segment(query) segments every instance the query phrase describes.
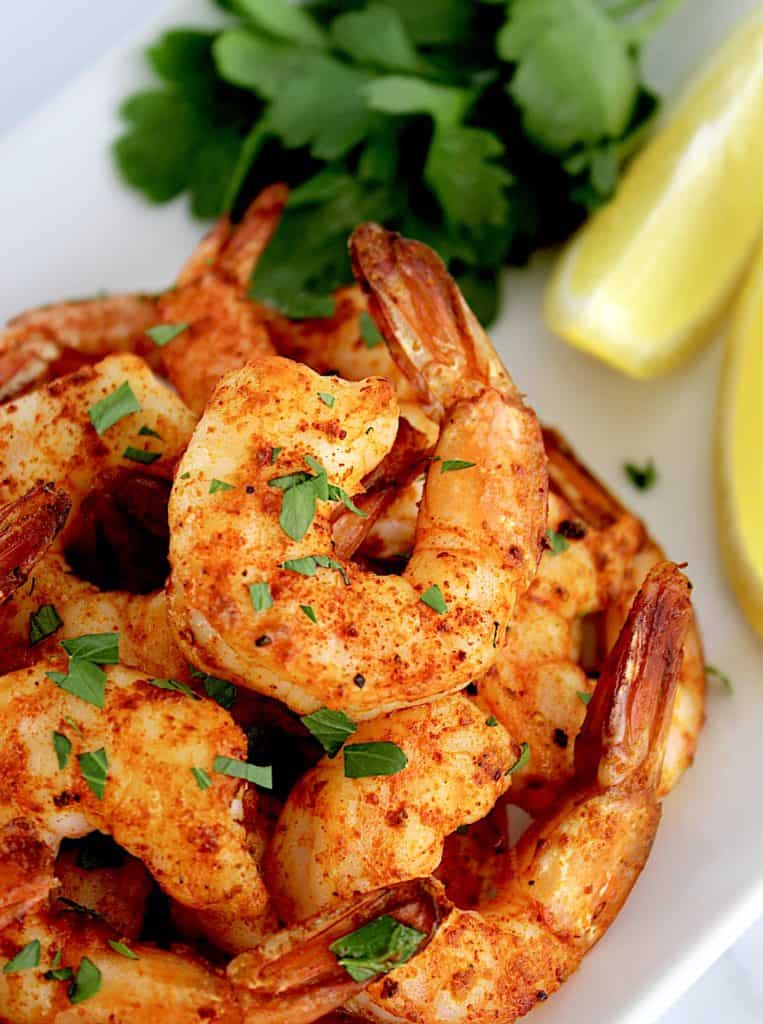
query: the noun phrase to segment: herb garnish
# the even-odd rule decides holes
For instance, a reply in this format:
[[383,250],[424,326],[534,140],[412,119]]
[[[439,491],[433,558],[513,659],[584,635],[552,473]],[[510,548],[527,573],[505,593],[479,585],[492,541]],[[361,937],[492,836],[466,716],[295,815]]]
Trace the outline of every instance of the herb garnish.
[[578,697],[584,705],[588,705],[593,696],[593,693],[585,691],[576,691]]
[[314,610],[311,605],[302,605],[301,603],[300,608],[301,610],[312,622],[317,624],[318,619]]
[[106,674],[101,668],[91,662],[70,657],[67,674],[53,671],[46,672],[47,677],[62,689],[99,708],[103,708],[105,700]]
[[462,460],[443,460],[441,466],[441,474],[449,472],[464,470],[476,466],[476,463]]
[[330,408],[333,408],[335,401],[335,396],[329,393],[318,392],[318,396],[324,404]]
[[38,608],[37,612],[30,613],[29,624],[29,640],[30,646],[34,645],[51,635],[64,625],[54,605],[50,604],[44,604]]
[[447,605],[438,584],[433,584],[420,596],[420,600],[435,611],[442,615],[447,614]]
[[337,485],[329,484],[325,468],[308,454],[304,459],[315,475],[303,471],[299,471],[270,479],[268,485],[283,490],[282,506],[279,521],[281,526],[288,536],[297,541],[302,540],[314,520],[317,500],[329,500],[340,501],[350,510],[360,516],[365,517],[366,513],[359,509],[343,489]]
[[212,786],[212,781],[208,773],[203,769],[199,767],[192,767],[191,771],[197,783],[199,789],[202,791]]
[[72,748],[72,744],[66,735],[53,730],[52,737],[53,745],[57,760],[59,769],[62,770],[67,766]]
[[167,344],[189,327],[189,324],[185,322],[180,322],[173,324],[161,324],[147,329],[146,333],[154,342],[157,346],[161,347]]
[[259,766],[225,756],[216,756],[213,765],[213,769],[216,773],[246,780],[266,789],[272,789],[272,766]]
[[322,745],[329,758],[334,758],[342,747],[348,737],[357,730],[357,725],[342,711],[328,709],[324,707],[306,716],[302,717],[301,721],[318,742]]
[[281,565],[284,569],[310,577],[314,575],[318,567],[333,569],[339,572],[346,586],[350,586],[350,579],[344,567],[338,561],[323,555],[317,554],[284,561]]
[[149,436],[157,439],[162,440],[161,435],[156,431],[146,425],[142,425],[137,433],[141,436]]
[[657,470],[651,457],[646,464],[642,467],[630,462],[624,464],[623,468],[631,483],[639,490],[647,490],[654,486],[658,478]]
[[520,754],[517,760],[505,773],[505,775],[511,775],[525,767],[529,763],[531,755],[530,745],[523,741],[520,746]]
[[81,1003],[95,995],[100,990],[102,979],[101,970],[85,955],[81,960],[68,991],[69,1001],[73,1004]]
[[76,755],[83,776],[90,790],[101,800],[103,799],[108,772],[108,760],[105,748],[101,747],[97,750]]
[[253,609],[257,612],[265,611],[271,608],[273,604],[272,596],[268,582],[257,582],[259,583],[250,584],[249,589],[250,599]]
[[365,348],[371,350],[383,343],[383,338],[370,315],[364,311],[360,315],[359,320],[360,334]]
[[209,675],[191,666],[190,670],[193,677],[202,681],[207,695],[226,710],[230,710],[237,698],[237,690],[234,684],[226,680]]
[[195,692],[186,684],[180,681],[169,678],[150,678],[145,681],[151,685],[163,690],[178,692],[195,700],[201,699],[199,695]]
[[228,483],[217,479],[213,479],[210,484],[209,493],[212,494],[222,491],[226,491],[234,489],[234,485]]
[[125,381],[114,391],[90,407],[88,414],[92,424],[99,436],[124,417],[132,413],[140,411],[141,407],[131,388],[129,381]]
[[120,635],[117,631],[108,633],[88,634],[61,641],[61,646],[66,650],[70,657],[100,665],[113,665],[119,663],[119,639]]
[[141,958],[129,948],[125,943],[111,939],[107,939],[108,943],[112,950],[113,950],[120,955],[128,959],[134,960],[138,960]]
[[387,776],[397,774],[405,768],[408,762],[405,754],[396,744],[386,741],[377,741],[364,743],[346,745],[343,750],[344,758],[344,774],[346,778],[362,778],[378,776]]
[[364,982],[378,975],[387,973],[394,968],[408,961],[424,940],[425,934],[412,927],[403,924],[388,915],[383,915],[330,944],[329,950],[337,957],[339,963],[356,982]]
[[566,551],[569,547],[569,542],[563,535],[549,528],[545,534],[549,549],[552,555],[557,555]]
[[37,967],[40,961],[40,939],[34,939],[28,943],[10,960],[2,967],[2,974],[10,974]]
[[490,727],[498,726],[498,720],[492,714],[485,720],[485,724]]
[[142,464],[149,465],[161,458],[161,453],[149,451],[144,449],[140,449],[132,446],[126,446],[122,457]]

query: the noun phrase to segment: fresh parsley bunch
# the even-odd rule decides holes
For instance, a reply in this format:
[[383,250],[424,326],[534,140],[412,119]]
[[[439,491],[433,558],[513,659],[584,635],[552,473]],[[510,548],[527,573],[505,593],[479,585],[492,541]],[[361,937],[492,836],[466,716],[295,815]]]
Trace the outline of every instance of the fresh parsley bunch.
[[679,0],[328,0],[296,6],[284,0],[217,0],[232,16],[228,25],[215,33],[183,28],[167,32],[148,51],[148,58],[163,86],[129,96],[120,111],[128,127],[113,148],[123,179],[157,203],[189,191],[193,214],[203,218],[240,211],[264,184],[285,179],[293,188],[287,211],[253,278],[251,294],[294,317],[331,315],[331,291],[351,279],[346,247],[347,234],[361,221],[375,219],[432,245],[447,262],[483,322],[497,313],[498,277],[502,264],[523,262],[535,248],[567,236],[585,215],[612,196],[623,161],[638,147],[657,106],[656,96],[640,83],[638,59],[642,42]]

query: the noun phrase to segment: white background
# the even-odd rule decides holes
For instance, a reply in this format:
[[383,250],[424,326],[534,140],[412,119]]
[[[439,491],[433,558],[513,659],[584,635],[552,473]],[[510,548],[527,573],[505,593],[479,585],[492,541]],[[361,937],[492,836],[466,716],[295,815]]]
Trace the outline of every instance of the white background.
[[[0,65],[0,136],[9,131],[50,98],[99,57],[164,5],[160,0],[130,0],[126,3],[110,2],[98,4],[88,0],[28,0],[23,4],[4,5],[2,22],[6,58]],[[761,921],[699,981],[662,1020],[659,1024],[759,1024],[763,1019],[763,925]],[[87,125],[71,125],[71,145],[76,146],[78,133],[87,131]],[[697,5],[699,13],[704,4],[720,3],[724,0],[684,0]],[[12,274],[12,265],[6,267],[5,274]],[[734,836],[729,834],[728,842],[733,844]],[[634,949],[634,961],[638,959],[638,950]],[[759,808],[751,808],[751,813],[759,813]]]

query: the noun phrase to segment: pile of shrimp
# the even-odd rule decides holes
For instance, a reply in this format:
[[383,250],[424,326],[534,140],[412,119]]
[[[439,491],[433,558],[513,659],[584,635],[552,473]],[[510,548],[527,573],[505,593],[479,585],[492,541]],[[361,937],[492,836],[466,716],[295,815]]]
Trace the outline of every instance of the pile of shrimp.
[[[172,288],[158,295],[112,296],[42,307],[11,320],[0,337],[0,989],[0,1019],[16,1024],[147,1021],[304,1024],[362,1020],[424,1024],[509,1024],[549,998],[607,931],[643,870],[661,818],[661,803],[691,763],[704,716],[704,665],[686,575],[662,553],[642,522],[606,491],[555,431],[541,426],[435,252],[371,223],[358,226],[348,244],[357,285],[338,291],[331,319],[292,321],[247,296],[248,282],[289,198],[284,185],[266,188],[236,226],[224,218],[199,246]],[[512,806],[533,820],[518,839],[509,832]]]

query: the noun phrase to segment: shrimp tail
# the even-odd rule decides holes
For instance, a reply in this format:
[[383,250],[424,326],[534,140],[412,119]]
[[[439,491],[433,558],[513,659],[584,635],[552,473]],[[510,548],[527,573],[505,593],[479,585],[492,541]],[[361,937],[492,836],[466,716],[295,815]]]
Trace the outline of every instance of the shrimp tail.
[[54,856],[49,846],[43,842],[32,825],[22,818],[12,818],[0,827],[0,931],[8,925],[13,919],[39,904],[57,884],[54,872]]
[[439,256],[426,245],[397,235],[374,223],[364,223],[355,229],[349,243],[353,272],[368,298],[369,311],[396,361],[433,417],[440,420],[446,408],[459,398],[473,397],[481,386],[492,386],[505,396],[519,397],[517,390],[492,345]]
[[638,788],[657,789],[681,664],[684,642],[691,620],[691,584],[675,564],[663,561],[651,569],[635,599],[627,619],[605,665],[588,710],[574,751],[578,783],[597,782],[606,788],[626,783]]
[[41,483],[33,487],[24,495],[0,508],[0,605],[9,598],[26,580],[33,567],[45,553],[64,525],[71,509],[71,500],[67,494],[50,483]]
[[226,975],[233,984],[246,992],[246,999],[240,998],[247,1011],[247,1019],[256,1020],[257,1024],[305,1024],[343,1004],[366,987],[370,978],[360,982],[351,977],[329,948],[333,942],[383,915],[387,915],[422,932],[424,937],[417,949],[417,954],[427,946],[452,908],[441,885],[433,879],[418,879],[374,891],[349,904],[318,914],[291,928],[277,933],[254,950],[242,953],[229,964]]

